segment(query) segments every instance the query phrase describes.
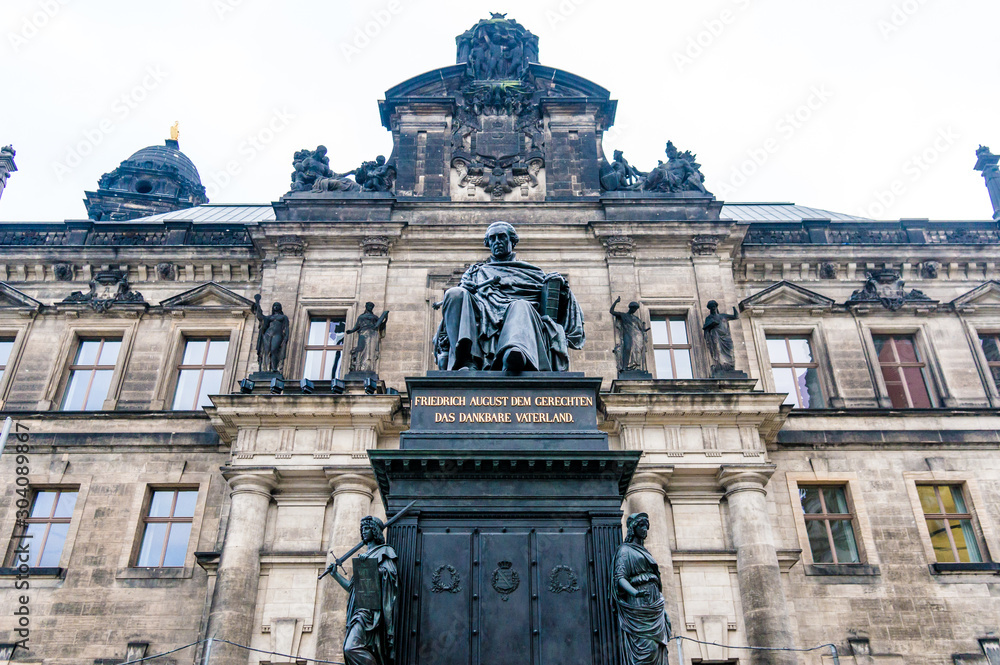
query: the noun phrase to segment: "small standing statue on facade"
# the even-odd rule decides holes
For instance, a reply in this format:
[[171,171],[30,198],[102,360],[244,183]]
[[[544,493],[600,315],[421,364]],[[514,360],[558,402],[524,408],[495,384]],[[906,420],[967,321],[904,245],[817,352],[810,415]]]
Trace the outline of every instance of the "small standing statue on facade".
[[635,314],[639,309],[639,303],[633,301],[629,303],[627,312],[616,311],[616,306],[621,300],[620,295],[611,306],[610,311],[613,318],[617,341],[614,351],[617,363],[618,377],[623,378],[652,378],[647,369],[647,360],[646,356],[648,328],[644,325],[644,320]]
[[366,302],[364,312],[358,316],[352,329],[347,330],[345,334],[357,333],[356,343],[350,354],[350,373],[375,373],[380,353],[380,342],[385,333],[388,309],[379,316],[373,314],[374,302]]
[[647,513],[634,513],[629,516],[626,523],[627,533],[625,540],[616,553],[613,565],[613,599],[621,632],[626,665],[667,665],[667,644],[671,634],[671,623],[666,611],[658,565],[644,544],[649,528],[649,521]]
[[745,373],[735,371],[734,344],[728,321],[740,318],[734,306],[732,314],[720,313],[718,309],[718,304],[714,299],[706,303],[710,312],[706,318],[703,327],[703,333],[711,360],[711,373],[714,378],[732,377],[738,374],[745,377]]
[[259,322],[259,328],[256,347],[259,372],[270,372],[280,374],[285,356],[288,338],[289,326],[288,317],[283,314],[281,303],[273,302],[270,315],[264,315],[260,303],[261,297],[260,294],[254,296],[255,303],[251,308]]
[[368,549],[353,560],[353,576],[350,581],[338,571],[335,564],[331,564],[327,570],[348,593],[346,636],[343,649],[345,665],[395,665],[395,610],[398,593],[397,568],[397,555],[393,548],[385,544],[382,521],[372,516],[365,516],[360,523],[361,538]]

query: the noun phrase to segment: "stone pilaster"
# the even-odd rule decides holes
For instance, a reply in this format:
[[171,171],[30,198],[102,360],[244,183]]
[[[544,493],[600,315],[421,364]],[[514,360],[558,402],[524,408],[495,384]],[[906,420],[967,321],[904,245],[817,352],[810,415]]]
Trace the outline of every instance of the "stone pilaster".
[[[277,478],[273,469],[240,471],[230,470],[224,473],[231,487],[231,503],[227,529],[219,564],[208,624],[207,635],[243,645],[250,645],[260,574],[260,551],[263,545],[267,513]],[[216,643],[212,649],[212,665],[245,665],[248,660],[248,651],[223,643]]]
[[[725,465],[720,468],[717,478],[725,490],[729,508],[729,518],[733,541],[737,552],[737,573],[748,645],[775,648],[795,646],[789,622],[777,555],[768,515],[765,486],[775,469],[774,465]],[[749,659],[750,665],[794,665],[799,662],[794,652],[771,651],[767,652],[751,652]]]
[[[360,520],[370,513],[376,486],[374,478],[369,475],[362,475],[366,471],[360,468],[355,471],[342,471],[328,470],[328,478],[332,489],[333,505],[330,535],[330,544],[327,563],[332,563],[337,555],[342,555],[360,541]],[[328,577],[321,580],[319,626],[317,640],[317,658],[324,660],[341,660],[345,629],[348,594],[334,579]]]

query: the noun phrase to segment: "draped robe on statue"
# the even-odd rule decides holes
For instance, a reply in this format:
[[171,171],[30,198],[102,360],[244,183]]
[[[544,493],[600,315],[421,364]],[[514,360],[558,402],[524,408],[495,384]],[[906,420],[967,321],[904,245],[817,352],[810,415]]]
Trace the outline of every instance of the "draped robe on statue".
[[[623,648],[627,665],[667,665],[666,644],[668,637],[668,622],[658,566],[650,553],[643,547],[634,543],[626,542],[619,547],[614,560],[612,586],[612,592],[623,639]],[[619,580],[625,578],[637,591],[649,591],[648,599],[641,596],[632,599],[619,587]]]
[[364,558],[374,558],[378,560],[378,568],[381,587],[381,610],[356,608],[354,582],[353,578],[350,588],[347,609],[347,633],[344,644],[344,657],[347,665],[394,665],[395,661],[394,607],[396,603],[397,591],[397,555],[391,546],[381,544],[358,556]]
[[535,266],[520,261],[490,261],[474,264],[464,273],[459,286],[448,289],[443,302],[443,315],[437,338],[448,343],[447,370],[456,369],[457,351],[467,352],[479,369],[501,369],[505,355],[510,349],[520,351],[525,360],[525,369],[543,371],[566,371],[569,365],[568,348],[581,349],[585,339],[582,311],[571,291],[566,287],[567,306],[559,321],[540,314],[542,290],[547,274]]

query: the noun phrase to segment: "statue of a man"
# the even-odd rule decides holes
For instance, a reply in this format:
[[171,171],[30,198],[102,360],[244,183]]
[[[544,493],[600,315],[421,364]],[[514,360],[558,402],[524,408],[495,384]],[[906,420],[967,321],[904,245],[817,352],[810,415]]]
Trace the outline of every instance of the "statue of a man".
[[667,644],[671,634],[671,624],[665,608],[665,601],[662,594],[662,583],[657,563],[643,544],[650,526],[647,513],[634,513],[629,516],[626,523],[627,533],[625,540],[616,553],[613,565],[613,599],[623,640],[626,665],[667,665]]
[[734,306],[732,314],[718,312],[718,304],[714,299],[706,303],[710,312],[706,318],[703,327],[704,338],[710,355],[713,373],[717,371],[731,371],[735,370],[734,345],[728,322],[740,318]]
[[256,347],[259,370],[280,373],[285,356],[288,338],[289,324],[288,317],[283,313],[281,304],[277,302],[273,303],[270,315],[264,315],[260,303],[261,297],[259,293],[255,298],[255,304],[251,307],[260,323]]
[[583,313],[562,276],[557,273],[545,273],[534,265],[518,261],[514,249],[519,239],[514,227],[505,222],[494,222],[487,230],[484,244],[492,254],[486,262],[473,264],[462,276],[459,286],[448,289],[441,304],[443,315],[437,337],[437,351],[448,358],[442,363],[448,370],[563,371],[568,369],[568,348],[581,349],[585,340]]
[[614,302],[610,309],[618,339],[615,350],[618,371],[647,371],[647,361],[646,354],[648,329],[643,321],[636,313],[639,309],[639,303],[633,301],[629,303],[627,312],[620,312],[615,309],[621,299],[620,295]]
[[375,372],[380,353],[380,342],[385,333],[388,310],[377,316],[373,313],[374,303],[366,301],[365,312],[358,316],[352,329],[347,330],[345,334],[357,333],[357,339],[354,347],[351,351],[350,372]]
[[383,533],[384,524],[377,517],[367,516],[360,521],[361,540],[367,545],[367,550],[355,559],[376,561],[371,567],[362,569],[357,565],[351,580],[346,579],[332,563],[327,570],[349,594],[347,609],[347,625],[343,651],[346,665],[393,665],[395,661],[395,635],[394,630],[395,612],[398,594],[397,555],[393,548],[385,544]]

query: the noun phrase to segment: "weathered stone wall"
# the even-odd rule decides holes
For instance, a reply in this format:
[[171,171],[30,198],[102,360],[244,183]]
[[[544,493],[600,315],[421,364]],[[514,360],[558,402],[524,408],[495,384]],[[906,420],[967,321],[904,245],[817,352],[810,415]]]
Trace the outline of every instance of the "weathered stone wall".
[[[211,576],[196,563],[195,552],[215,552],[220,534],[220,517],[227,495],[225,483],[217,472],[228,456],[204,416],[135,419],[120,415],[96,415],[85,418],[59,418],[43,417],[19,419],[19,424],[29,429],[28,477],[35,488],[77,488],[78,498],[60,564],[65,577],[30,577],[30,589],[15,592],[12,577],[4,578],[5,591],[0,596],[0,634],[13,639],[17,620],[13,614],[20,594],[28,595],[30,612],[29,653],[19,650],[17,659],[49,663],[70,664],[124,656],[128,642],[148,642],[150,655],[197,641],[204,632],[204,614]],[[142,514],[152,488],[180,486],[198,490],[198,500],[183,568],[145,570],[131,567],[142,535]],[[16,455],[10,444],[0,466],[5,481],[0,496],[0,521],[5,537],[14,532]]]

